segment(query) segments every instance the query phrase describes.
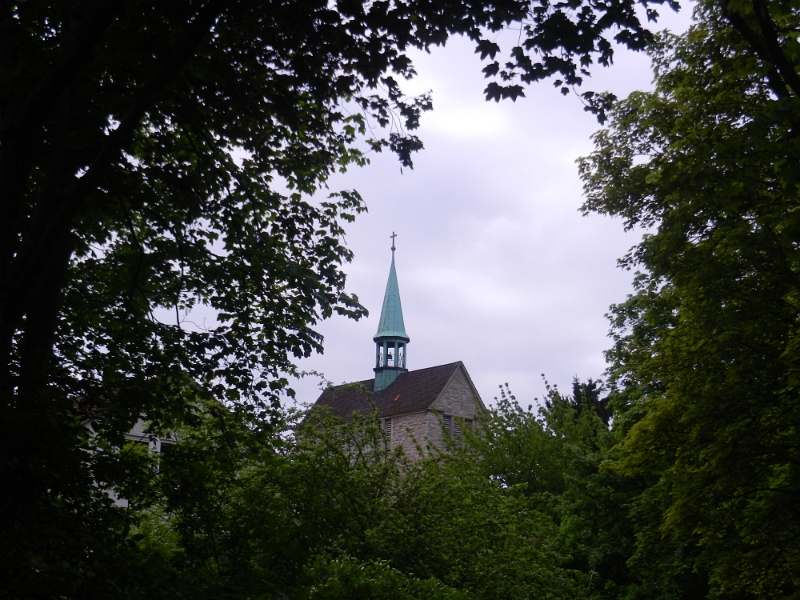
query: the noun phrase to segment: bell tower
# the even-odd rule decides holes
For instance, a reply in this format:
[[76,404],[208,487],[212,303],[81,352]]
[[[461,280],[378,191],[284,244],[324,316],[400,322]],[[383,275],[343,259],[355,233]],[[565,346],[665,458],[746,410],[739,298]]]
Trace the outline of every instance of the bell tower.
[[405,331],[394,258],[396,233],[392,233],[392,259],[378,329],[373,339],[376,344],[375,379],[374,391],[379,392],[389,387],[400,374],[407,372],[407,344],[411,342]]

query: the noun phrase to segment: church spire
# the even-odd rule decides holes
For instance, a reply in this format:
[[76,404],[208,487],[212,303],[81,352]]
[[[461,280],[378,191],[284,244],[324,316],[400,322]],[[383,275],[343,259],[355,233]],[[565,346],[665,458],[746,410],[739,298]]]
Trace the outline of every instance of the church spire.
[[394,259],[396,233],[392,233],[392,260],[377,332],[373,338],[376,344],[375,383],[374,391],[381,391],[393,383],[397,376],[407,371],[406,364],[406,344],[411,341],[405,330]]
[[398,337],[403,338],[405,342],[410,341],[405,331],[400,297],[395,266],[394,251],[395,253],[394,238],[397,234],[393,234],[392,254],[392,258],[389,275],[387,283],[377,332],[373,339],[377,341],[379,338],[388,337]]

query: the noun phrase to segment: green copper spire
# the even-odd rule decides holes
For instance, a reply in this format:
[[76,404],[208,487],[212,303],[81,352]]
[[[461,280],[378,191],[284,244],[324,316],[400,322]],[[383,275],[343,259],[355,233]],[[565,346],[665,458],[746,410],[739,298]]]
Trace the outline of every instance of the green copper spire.
[[407,343],[411,342],[405,330],[394,259],[396,233],[392,233],[392,260],[377,333],[373,338],[376,344],[376,353],[374,391],[379,392],[389,387],[399,376],[407,371]]
[[393,234],[392,255],[392,260],[383,303],[378,329],[373,339],[377,340],[384,337],[401,338],[408,343],[410,340],[405,330],[398,284],[395,267],[394,254],[395,249],[394,242],[394,238],[397,234]]

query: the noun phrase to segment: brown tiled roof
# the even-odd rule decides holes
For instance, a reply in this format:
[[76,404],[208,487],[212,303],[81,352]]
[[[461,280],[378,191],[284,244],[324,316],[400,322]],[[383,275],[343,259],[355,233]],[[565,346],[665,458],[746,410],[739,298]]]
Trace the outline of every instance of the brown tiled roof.
[[457,369],[463,364],[458,362],[403,373],[387,388],[380,392],[374,393],[374,379],[328,388],[319,397],[315,404],[331,406],[335,415],[346,418],[356,410],[366,414],[372,411],[371,401],[377,406],[380,415],[384,417],[425,410],[435,401]]

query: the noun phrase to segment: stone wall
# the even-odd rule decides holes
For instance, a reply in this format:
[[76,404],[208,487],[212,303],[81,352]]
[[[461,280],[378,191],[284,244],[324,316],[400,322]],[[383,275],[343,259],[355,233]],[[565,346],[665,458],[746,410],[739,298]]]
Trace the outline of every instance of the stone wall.
[[416,447],[417,444],[424,449],[427,442],[426,438],[428,430],[429,411],[399,415],[392,418],[392,432],[391,443],[393,447],[401,446],[407,456],[415,458],[419,457]]
[[450,435],[454,435],[454,419],[475,419],[477,414],[484,409],[483,403],[475,392],[463,368],[459,368],[434,403],[433,410],[396,416],[392,423],[392,446],[401,446],[408,457],[419,458],[416,446],[419,445],[424,450],[428,443],[443,449],[443,415],[448,415],[454,418]]
[[473,419],[479,411],[484,410],[484,406],[480,398],[474,390],[463,368],[458,368],[435,402],[433,406],[438,412],[464,418]]

